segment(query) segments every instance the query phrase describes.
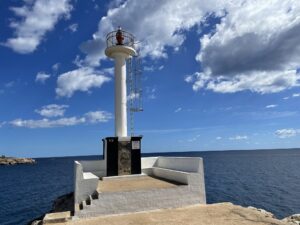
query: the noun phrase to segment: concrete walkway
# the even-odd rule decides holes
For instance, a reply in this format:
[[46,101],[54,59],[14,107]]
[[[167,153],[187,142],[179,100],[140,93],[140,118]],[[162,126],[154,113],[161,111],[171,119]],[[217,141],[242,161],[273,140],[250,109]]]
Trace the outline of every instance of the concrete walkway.
[[270,214],[262,213],[255,209],[246,208],[228,203],[218,203],[220,204],[202,205],[196,205],[182,208],[158,210],[145,212],[127,214],[111,216],[105,216],[88,219],[82,219],[56,224],[59,225],[100,225],[137,225],[141,224],[146,225],[216,225],[220,224],[225,225],[281,225],[288,224],[273,218]]

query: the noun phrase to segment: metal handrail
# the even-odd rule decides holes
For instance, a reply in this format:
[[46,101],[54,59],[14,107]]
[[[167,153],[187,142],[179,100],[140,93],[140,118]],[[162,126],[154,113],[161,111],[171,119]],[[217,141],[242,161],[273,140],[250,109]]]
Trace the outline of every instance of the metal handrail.
[[[130,33],[126,31],[122,30],[116,30],[118,31],[113,31],[107,34],[106,39],[106,43],[107,47],[122,45],[134,48],[134,36]],[[121,32],[122,38],[122,43],[118,43],[117,38],[117,32]]]

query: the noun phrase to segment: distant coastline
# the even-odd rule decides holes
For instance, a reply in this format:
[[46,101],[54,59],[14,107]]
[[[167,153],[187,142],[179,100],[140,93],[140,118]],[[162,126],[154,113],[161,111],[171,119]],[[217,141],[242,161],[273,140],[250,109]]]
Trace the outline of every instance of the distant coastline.
[[10,165],[27,164],[33,164],[37,162],[34,159],[30,158],[21,158],[11,157],[1,156],[0,159],[0,166]]

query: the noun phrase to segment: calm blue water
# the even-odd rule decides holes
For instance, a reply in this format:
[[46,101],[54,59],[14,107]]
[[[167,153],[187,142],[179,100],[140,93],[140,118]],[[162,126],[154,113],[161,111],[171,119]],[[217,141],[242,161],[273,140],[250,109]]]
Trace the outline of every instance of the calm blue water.
[[[204,158],[205,168],[205,176],[207,196],[208,203],[223,202],[228,201],[245,206],[251,206],[263,208],[273,213],[280,218],[296,213],[300,213],[300,149],[298,150],[280,150],[246,151],[206,152],[194,152],[161,154],[159,155],[186,156],[199,156]],[[72,191],[73,187],[73,161],[79,159],[96,159],[101,157],[92,156],[85,157],[44,158],[37,159],[37,165],[24,165],[0,167],[0,225],[22,225],[35,218],[40,216],[51,209],[52,201],[59,196]]]

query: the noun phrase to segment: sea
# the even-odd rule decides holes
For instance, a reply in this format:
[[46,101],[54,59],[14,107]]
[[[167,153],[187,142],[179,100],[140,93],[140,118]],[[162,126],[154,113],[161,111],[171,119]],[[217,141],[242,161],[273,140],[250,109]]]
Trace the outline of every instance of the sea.
[[[279,149],[277,150],[258,150],[190,152],[181,152],[149,154],[144,154],[144,156],[151,156],[155,155],[170,156],[203,157],[204,161],[205,176],[207,203],[230,202],[244,206],[252,206],[264,209],[273,213],[276,217],[280,219],[295,213],[300,213],[300,149]],[[74,160],[100,159],[103,156],[88,156],[45,158],[36,158],[37,163],[33,165],[27,165],[5,166],[0,167],[0,225],[26,225],[30,221],[44,214],[50,210],[53,202],[57,197],[73,191],[73,164]]]

